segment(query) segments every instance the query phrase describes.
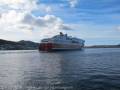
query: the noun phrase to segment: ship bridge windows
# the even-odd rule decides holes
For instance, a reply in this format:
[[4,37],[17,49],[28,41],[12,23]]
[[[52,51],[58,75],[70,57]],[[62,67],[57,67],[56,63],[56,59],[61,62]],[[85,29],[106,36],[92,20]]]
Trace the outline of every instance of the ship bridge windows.
[[80,42],[76,41],[72,41],[72,43],[77,43],[78,44]]
[[48,42],[50,40],[46,39],[44,39],[40,41],[44,42]]

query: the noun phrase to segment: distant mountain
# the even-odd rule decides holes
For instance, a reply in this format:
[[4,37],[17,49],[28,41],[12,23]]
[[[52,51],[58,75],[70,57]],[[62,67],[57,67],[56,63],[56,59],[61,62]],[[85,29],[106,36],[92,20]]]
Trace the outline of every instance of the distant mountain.
[[84,46],[87,48],[120,48],[120,44],[116,45],[98,45],[88,46]]
[[26,41],[22,40],[18,42],[10,41],[0,39],[0,50],[31,50],[38,49],[39,43],[37,43],[30,41]]

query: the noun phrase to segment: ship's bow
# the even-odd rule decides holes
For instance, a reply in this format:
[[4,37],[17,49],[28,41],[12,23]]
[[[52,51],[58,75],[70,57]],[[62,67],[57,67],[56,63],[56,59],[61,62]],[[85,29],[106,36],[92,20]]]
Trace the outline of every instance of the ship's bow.
[[40,43],[39,47],[39,51],[51,51],[53,46],[52,43]]

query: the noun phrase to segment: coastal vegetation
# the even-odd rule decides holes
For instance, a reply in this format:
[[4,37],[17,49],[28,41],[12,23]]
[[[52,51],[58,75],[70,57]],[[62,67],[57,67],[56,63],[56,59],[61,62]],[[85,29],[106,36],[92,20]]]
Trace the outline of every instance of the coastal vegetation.
[[38,49],[38,47],[39,43],[37,43],[30,41],[26,41],[22,40],[17,42],[13,41],[4,40],[0,39],[0,50],[33,50]]

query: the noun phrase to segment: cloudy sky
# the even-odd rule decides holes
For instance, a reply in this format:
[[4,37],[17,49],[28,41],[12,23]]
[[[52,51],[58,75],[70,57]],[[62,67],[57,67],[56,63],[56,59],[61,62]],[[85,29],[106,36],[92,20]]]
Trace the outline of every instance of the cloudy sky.
[[23,40],[30,40],[38,42],[43,38],[48,37],[50,37],[60,32],[61,31],[70,35],[84,39],[86,41],[86,45],[105,44],[116,44],[120,43],[120,0],[0,0],[0,39],[4,39],[16,41]]

